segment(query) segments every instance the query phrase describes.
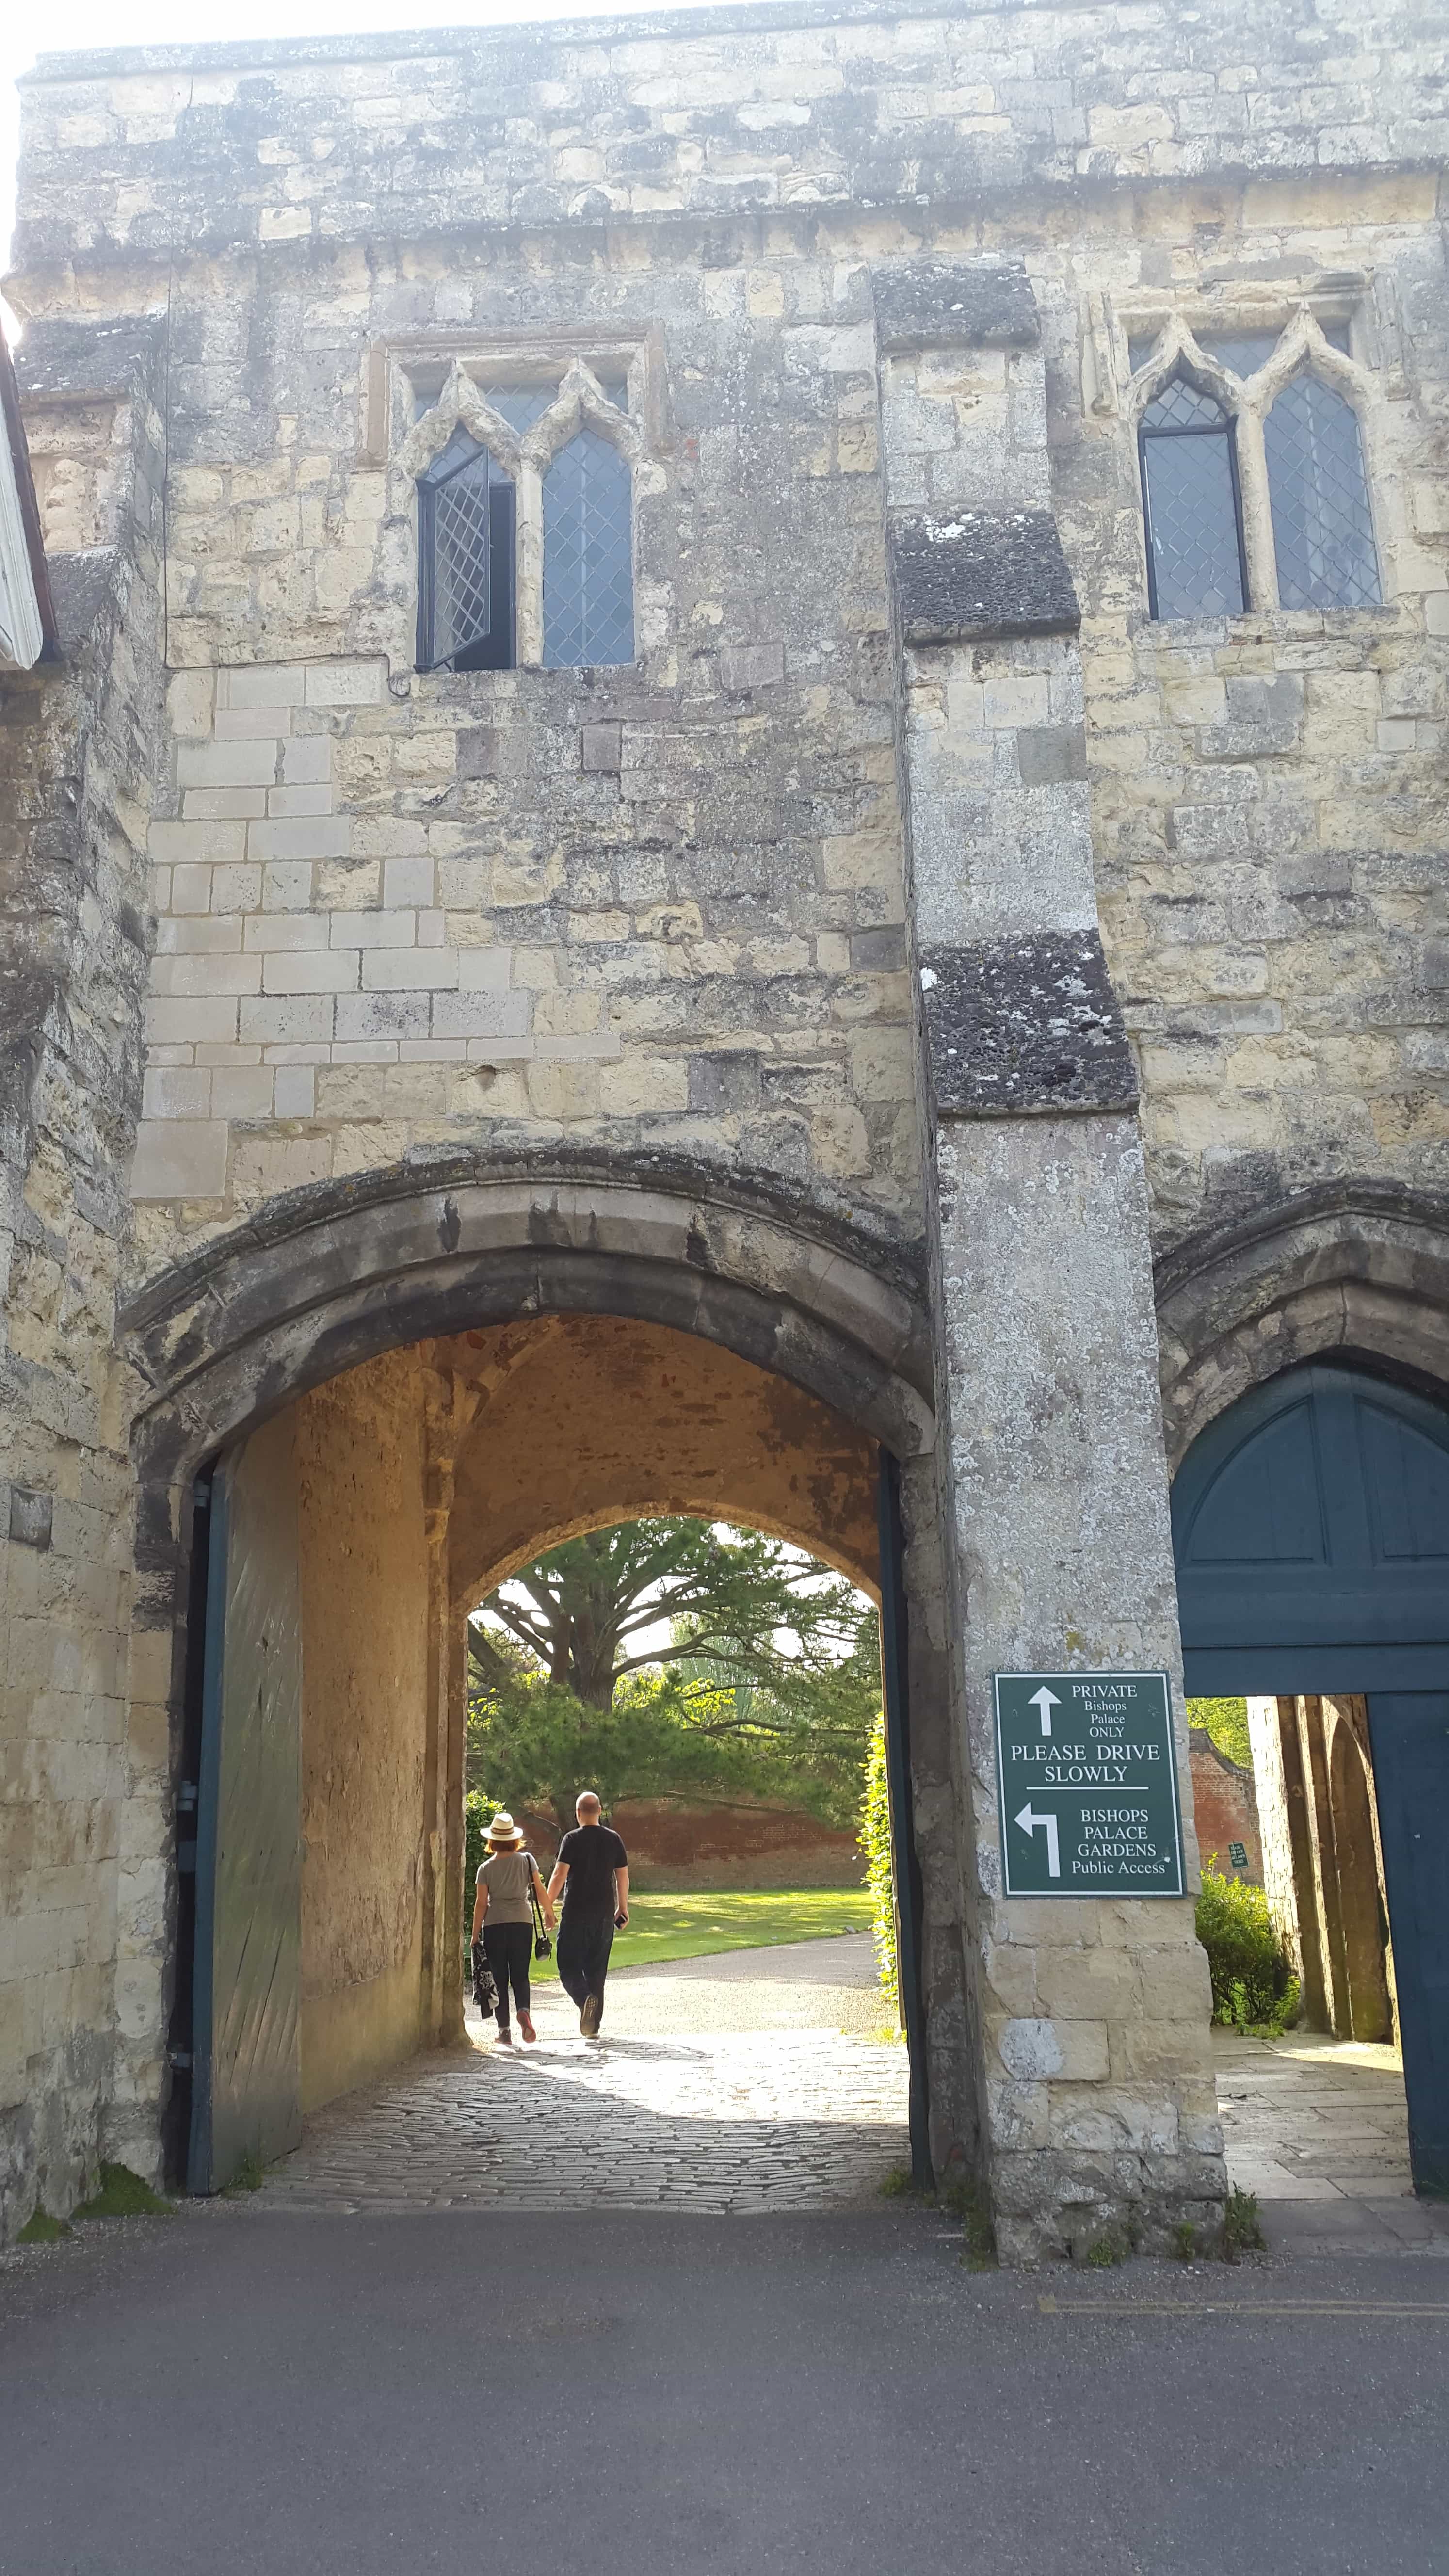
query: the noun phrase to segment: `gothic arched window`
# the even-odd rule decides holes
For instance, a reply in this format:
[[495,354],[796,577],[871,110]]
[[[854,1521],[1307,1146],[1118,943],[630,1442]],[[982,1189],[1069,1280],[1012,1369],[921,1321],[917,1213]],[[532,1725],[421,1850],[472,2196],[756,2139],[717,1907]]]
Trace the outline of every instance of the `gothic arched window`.
[[1162,620],[1241,613],[1248,601],[1241,508],[1232,418],[1216,398],[1180,374],[1167,383],[1144,410],[1138,431],[1146,525],[1150,613]]
[[478,650],[487,644],[494,620],[499,565],[507,562],[508,548],[497,546],[496,512],[491,499],[492,478],[498,471],[486,450],[459,426],[447,444],[418,477],[419,545],[418,662],[421,669],[478,667]]
[[1315,376],[1301,373],[1280,390],[1264,421],[1264,440],[1280,602],[1285,609],[1350,608],[1379,603],[1382,593],[1359,427],[1353,409],[1339,392]]
[[584,428],[556,455],[543,480],[543,567],[544,665],[551,667],[630,663],[634,657],[631,481],[628,463],[598,432]]

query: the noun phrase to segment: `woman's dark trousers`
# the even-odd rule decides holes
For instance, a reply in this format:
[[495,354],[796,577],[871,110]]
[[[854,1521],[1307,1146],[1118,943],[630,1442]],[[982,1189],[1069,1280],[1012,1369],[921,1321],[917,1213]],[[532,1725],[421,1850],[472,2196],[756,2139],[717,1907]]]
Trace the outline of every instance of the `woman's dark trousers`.
[[483,1943],[486,1959],[496,1982],[499,2000],[496,2019],[499,2030],[508,2028],[510,2019],[509,1986],[521,2015],[530,2013],[530,1967],[534,1936],[532,1923],[492,1923],[485,1917]]
[[557,1964],[560,1982],[580,2011],[589,1993],[597,1995],[601,2006],[615,1927],[612,1914],[586,1916],[576,1920],[566,1899],[563,1909],[557,1940]]

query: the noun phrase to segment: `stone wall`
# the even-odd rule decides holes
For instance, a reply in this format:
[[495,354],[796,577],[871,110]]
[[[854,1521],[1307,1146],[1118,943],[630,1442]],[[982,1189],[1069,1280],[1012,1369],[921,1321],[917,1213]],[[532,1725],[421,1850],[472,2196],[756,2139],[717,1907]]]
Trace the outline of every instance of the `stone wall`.
[[23,370],[38,438],[104,411],[109,471],[103,504],[77,521],[52,511],[48,532],[62,659],[0,682],[0,1356],[0,2180],[0,2238],[23,2222],[38,2198],[63,2211],[127,2134],[129,2104],[112,2068],[117,2025],[149,2032],[143,2081],[153,2137],[163,2023],[159,1983],[169,1842],[168,1634],[161,1731],[126,1722],[131,1690],[146,1694],[151,1640],[129,1641],[132,1498],[125,1397],[114,1350],[116,1290],[129,1225],[125,1182],[141,1088],[141,1015],[150,942],[145,844],[160,714],[158,525],[162,432],[155,401],[155,342],[131,333],[121,347],[79,343],[72,372]]
[[[288,1389],[312,1376],[291,1244],[360,1242],[361,1218],[437,1181],[442,1262],[501,1172],[548,1178],[533,1237],[582,1252],[558,1177],[686,1174],[701,1207],[743,1199],[932,1310],[941,1437],[904,1476],[936,2143],[990,2172],[1011,2252],[1058,2250],[1104,2225],[1156,2229],[1221,2192],[1190,1906],[1009,1907],[999,1898],[985,1688],[1001,1660],[1177,1663],[1149,1257],[1172,1285],[1173,1438],[1238,1373],[1357,1330],[1393,1338],[1383,1299],[1347,1307],[1310,1204],[1331,1189],[1418,1233],[1344,1255],[1420,1296],[1417,1354],[1441,1344],[1445,1113],[1439,759],[1449,636],[1439,109],[1432,31],[1406,6],[1346,31],[1328,0],[1183,13],[1037,5],[898,13],[847,3],[685,19],[66,59],[28,85],[16,283],[33,373],[91,389],[64,436],[39,440],[53,524],[89,545],[126,442],[95,350],[168,312],[168,725],[151,808],[155,950],[127,1293],[157,1404],[209,1359],[223,1282],[245,1274],[265,1340],[267,1265],[291,1297]],[[582,362],[625,386],[617,441],[633,462],[637,661],[626,670],[417,673],[414,475],[427,443],[487,385]],[[1332,614],[1277,609],[1251,453],[1269,376],[1243,399],[1253,607],[1241,617],[1161,627],[1148,619],[1135,428],[1164,349],[1242,329],[1280,334],[1280,369],[1311,345],[1361,420],[1386,605]],[[139,2103],[156,2071],[165,1924],[154,1922],[126,2080]],[[1235,1227],[1262,1233],[1252,1303],[1191,1293]],[[172,1486],[147,1538],[158,1620],[185,1511]],[[138,1677],[132,1767],[146,1780],[162,1688],[155,1658]],[[1282,1332],[1287,1228],[1320,1304]],[[431,1545],[448,1512],[442,1448],[428,1470]],[[778,1343],[804,1385],[797,1306]],[[684,1267],[716,1258],[701,1216]]]

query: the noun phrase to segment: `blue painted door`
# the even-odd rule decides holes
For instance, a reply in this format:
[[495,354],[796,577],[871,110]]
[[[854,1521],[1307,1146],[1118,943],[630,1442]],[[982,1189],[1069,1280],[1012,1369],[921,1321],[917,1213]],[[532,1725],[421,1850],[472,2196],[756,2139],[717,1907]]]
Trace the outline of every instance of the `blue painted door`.
[[1449,1414],[1423,1397],[1357,1371],[1323,1364],[1291,1371],[1240,1400],[1193,1443],[1173,1486],[1173,1522],[1188,1695],[1435,1689],[1449,1679]]
[[1449,1691],[1434,1693],[1369,1693],[1367,1705],[1396,1974],[1413,2174],[1419,2191],[1449,2197]]
[[1193,1444],[1178,1473],[1172,1505],[1186,1684],[1189,1695],[1359,1694],[1366,1697],[1393,1949],[1415,2181],[1422,2192],[1449,2193],[1449,1409],[1352,1367],[1324,1363],[1285,1373],[1234,1405]]

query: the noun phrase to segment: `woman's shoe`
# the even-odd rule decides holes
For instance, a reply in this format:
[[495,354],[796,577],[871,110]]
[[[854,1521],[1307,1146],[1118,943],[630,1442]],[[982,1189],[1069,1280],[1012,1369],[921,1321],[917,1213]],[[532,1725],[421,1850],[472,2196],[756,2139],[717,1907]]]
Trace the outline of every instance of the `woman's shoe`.
[[533,2043],[537,2041],[537,2033],[531,2018],[528,2014],[520,2011],[519,2018],[519,2026],[522,2039],[526,2042]]
[[510,2027],[506,2024],[497,2026],[497,2040],[500,2045],[511,2045],[512,2036]]

